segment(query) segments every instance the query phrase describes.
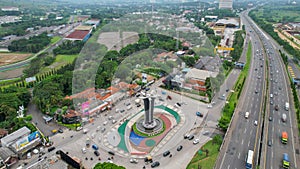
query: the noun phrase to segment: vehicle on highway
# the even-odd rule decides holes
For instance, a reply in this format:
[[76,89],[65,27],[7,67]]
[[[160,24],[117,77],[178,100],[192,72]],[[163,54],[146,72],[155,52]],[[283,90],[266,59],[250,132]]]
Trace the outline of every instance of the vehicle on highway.
[[116,120],[112,120],[112,124],[115,124],[117,121]]
[[201,112],[197,111],[196,114],[197,116],[202,117],[203,117],[203,114]]
[[131,158],[130,160],[130,164],[131,163],[137,164],[138,162],[139,161],[135,158]]
[[190,135],[188,138],[188,140],[193,140],[194,139],[194,135]]
[[270,146],[272,146],[272,141],[270,139],[268,142],[268,146],[272,147]]
[[148,162],[152,163],[153,160],[151,156],[148,156],[144,158],[144,162]]
[[161,164],[157,161],[156,161],[151,164],[151,168],[154,168],[159,166]]
[[167,98],[167,99],[172,100],[172,97],[168,95]]
[[207,108],[212,108],[212,106],[213,105],[209,104],[208,103]]
[[289,157],[287,153],[285,153],[283,154],[283,158],[282,165],[283,163],[283,168],[287,168],[288,169],[290,165]]
[[269,121],[272,121],[273,120],[272,116],[269,116]]
[[258,92],[258,90],[255,90],[256,95]]
[[183,147],[184,146],[180,145],[177,147],[177,151],[181,151]]
[[283,133],[282,131],[281,141],[283,144],[287,144],[288,138],[288,133],[284,131]]
[[282,122],[286,122],[287,118],[287,116],[284,112],[282,115],[282,119],[281,117],[282,121]]
[[176,103],[177,106],[181,107],[181,104],[180,103]]
[[99,156],[100,154],[98,150],[95,150],[94,153],[96,156]]
[[184,135],[184,139],[188,139],[190,135],[190,133],[189,135],[188,133]]
[[88,137],[86,140],[86,146],[89,147],[90,145],[90,139]]
[[247,112],[245,114],[245,118],[248,119],[249,118],[249,114],[251,113]]
[[59,128],[58,132],[61,133],[63,133],[63,129],[61,128]]
[[278,111],[279,110],[279,106],[277,105],[275,105],[275,110]]
[[270,99],[270,104],[273,105],[275,103],[271,100]]
[[169,150],[163,153],[163,157],[165,157],[169,155],[170,155],[170,151]]
[[198,144],[200,140],[199,139],[195,139],[193,142],[194,145]]
[[97,145],[95,144],[93,144],[92,147],[94,150],[98,150],[99,149]]
[[255,126],[259,125],[258,124],[257,120],[255,120],[254,123]]
[[270,98],[273,98],[273,94],[270,94]]
[[285,110],[288,111],[289,109],[289,103],[287,101],[285,104]]
[[89,131],[86,127],[84,130],[83,128],[83,133],[85,134]]
[[105,132],[106,128],[103,127],[101,130],[102,133]]
[[255,153],[251,150],[249,150],[247,156],[246,160],[247,158],[246,163],[246,169],[252,169],[253,157],[253,153]]
[[76,131],[79,131],[83,129],[83,128],[84,127],[80,126],[76,128]]
[[103,123],[104,127],[108,122],[109,121],[104,121]]

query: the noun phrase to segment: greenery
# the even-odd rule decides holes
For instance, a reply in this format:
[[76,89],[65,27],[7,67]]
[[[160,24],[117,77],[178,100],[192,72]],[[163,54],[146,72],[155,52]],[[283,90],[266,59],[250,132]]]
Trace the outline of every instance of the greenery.
[[[217,135],[213,137],[213,140],[209,141],[204,145],[201,147],[199,151],[197,151],[193,158],[190,162],[187,167],[187,169],[198,169],[200,165],[201,169],[213,169],[214,166],[217,159],[220,147],[222,143],[222,137],[221,135]],[[198,152],[201,151],[201,154]]]
[[233,34],[235,34],[233,45],[234,50],[230,53],[233,60],[233,62],[234,62],[238,61],[242,53],[243,49],[244,37],[242,36],[245,36],[245,31],[243,30],[239,30],[241,31],[237,31]]
[[206,35],[209,38],[210,42],[214,45],[212,46],[217,46],[221,40],[221,37],[220,36],[216,36],[214,33],[214,30],[205,25],[205,23],[200,22],[196,22],[194,23],[199,29],[203,29],[205,31]]
[[250,66],[251,56],[252,48],[251,43],[249,43],[247,53],[247,59],[246,64],[244,68],[241,72],[235,85],[233,91],[234,89],[234,93],[231,93],[231,94],[228,100],[228,104],[225,105],[222,111],[222,115],[219,121],[218,125],[222,130],[226,131],[228,127],[233,114],[239,99],[244,84],[248,75],[248,71]]
[[125,167],[116,165],[116,164],[105,162],[103,163],[97,163],[94,167],[93,169],[127,169]]
[[[22,105],[26,108],[31,98],[30,93],[26,88],[20,88],[13,86],[0,90],[0,128],[7,128],[9,129],[14,128],[11,130],[16,130],[20,127],[22,127],[26,125],[30,126],[30,124],[27,124],[22,118],[18,119],[16,118],[17,114],[18,109],[19,111],[19,106],[23,106]],[[28,121],[30,121],[30,117],[28,117],[24,118]]]
[[66,40],[68,41],[65,41],[59,46],[53,50],[53,54],[56,55],[60,54],[69,55],[78,54],[81,50],[84,45],[84,42],[80,41],[72,41]]
[[51,42],[51,44],[53,44],[59,41],[60,39],[61,41],[61,37],[57,36],[53,36],[55,37],[52,37]]
[[[259,16],[258,15],[258,9],[250,11],[249,16],[265,31],[275,40],[277,41],[279,45],[280,45],[290,54],[295,58],[298,60],[300,60],[300,50],[294,49],[289,43],[284,40],[282,40],[279,36],[274,30],[272,23],[265,21],[265,19]],[[272,15],[272,10],[270,10],[269,13],[270,14]]]
[[36,53],[43,49],[45,47],[50,44],[51,40],[51,38],[47,36],[47,33],[45,32],[41,34],[40,35],[31,37],[28,39],[24,39],[16,40],[12,41],[12,42],[8,47],[9,50],[12,51],[28,52],[32,53]]

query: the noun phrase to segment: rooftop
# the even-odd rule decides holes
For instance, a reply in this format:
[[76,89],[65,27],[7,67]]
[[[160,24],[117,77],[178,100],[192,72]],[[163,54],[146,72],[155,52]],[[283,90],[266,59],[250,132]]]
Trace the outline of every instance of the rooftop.
[[22,128],[6,136],[1,139],[1,143],[8,143],[17,139],[22,136],[30,133],[31,131],[26,127],[22,127]]
[[91,32],[87,30],[76,30],[74,31],[65,38],[67,39],[71,39],[82,40]]
[[187,78],[191,78],[203,80],[206,80],[206,78],[211,77],[216,77],[218,73],[217,72],[213,72],[205,70],[201,70],[194,68],[192,69],[187,73],[185,77]]
[[93,27],[92,26],[88,26],[80,25],[76,27],[75,30],[86,31],[90,31]]

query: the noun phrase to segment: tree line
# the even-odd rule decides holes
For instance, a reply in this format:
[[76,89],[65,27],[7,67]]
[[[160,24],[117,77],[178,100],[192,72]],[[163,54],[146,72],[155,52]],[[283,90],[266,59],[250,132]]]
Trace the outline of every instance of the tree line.
[[45,32],[41,34],[36,36],[31,37],[28,39],[23,38],[25,39],[16,40],[12,41],[12,42],[8,47],[9,50],[15,52],[15,51],[24,52],[36,53],[43,49],[45,47],[50,44],[51,40],[51,37],[47,36],[47,33]]

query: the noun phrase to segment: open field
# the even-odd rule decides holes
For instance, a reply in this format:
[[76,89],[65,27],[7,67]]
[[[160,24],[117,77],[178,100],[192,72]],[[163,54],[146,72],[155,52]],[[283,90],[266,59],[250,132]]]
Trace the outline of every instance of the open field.
[[27,67],[20,67],[22,68],[13,69],[15,70],[10,70],[2,72],[0,72],[0,80],[9,79],[19,77],[23,75],[23,70]]
[[0,53],[0,66],[11,64],[17,62],[24,60],[28,58],[33,54],[29,53]]
[[118,51],[129,44],[132,44],[137,42],[139,38],[138,33],[134,32],[104,32],[99,35],[97,42],[101,44],[104,44],[108,49],[109,50],[116,50]]
[[59,41],[60,39],[61,41],[61,37],[57,36],[53,36],[55,37],[52,37],[51,42],[51,44],[53,44]]
[[48,71],[52,69],[58,69],[63,66],[69,63],[72,63],[74,60],[78,55],[57,55],[54,63],[53,64],[42,69],[41,73],[47,72]]

